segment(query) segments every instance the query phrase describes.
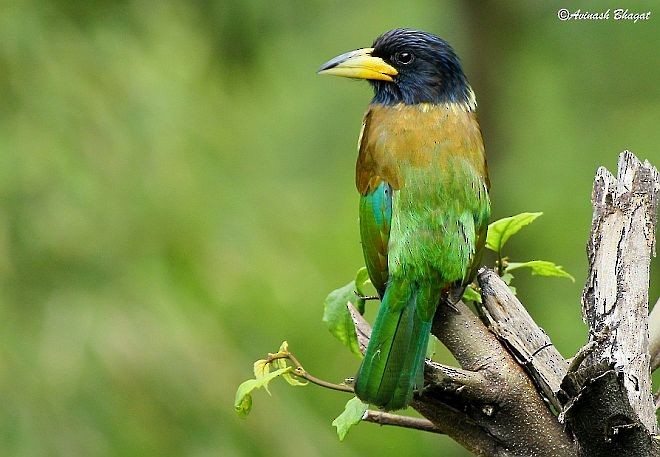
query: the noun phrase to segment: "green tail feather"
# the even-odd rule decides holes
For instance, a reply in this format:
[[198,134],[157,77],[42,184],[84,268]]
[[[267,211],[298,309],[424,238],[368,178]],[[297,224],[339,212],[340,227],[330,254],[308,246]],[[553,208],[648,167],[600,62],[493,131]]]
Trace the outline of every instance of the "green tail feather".
[[[405,408],[411,402],[414,390],[423,387],[424,356],[426,352],[432,320],[439,295],[417,285],[390,282],[384,295],[365,356],[355,381],[355,393],[363,401],[387,410],[395,410]],[[433,312],[424,311],[429,306]]]

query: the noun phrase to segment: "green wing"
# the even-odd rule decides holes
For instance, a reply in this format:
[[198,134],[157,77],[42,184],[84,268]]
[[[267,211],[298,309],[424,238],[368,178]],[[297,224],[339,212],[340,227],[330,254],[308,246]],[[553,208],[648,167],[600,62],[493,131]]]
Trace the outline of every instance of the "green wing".
[[361,241],[366,265],[370,278],[380,297],[383,297],[388,279],[388,246],[392,213],[392,187],[383,180],[373,191],[365,195],[361,196],[359,212]]

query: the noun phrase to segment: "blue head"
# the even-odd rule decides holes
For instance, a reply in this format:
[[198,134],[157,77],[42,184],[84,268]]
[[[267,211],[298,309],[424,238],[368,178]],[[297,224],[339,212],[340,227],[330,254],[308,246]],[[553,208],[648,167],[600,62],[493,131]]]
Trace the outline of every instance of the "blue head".
[[472,95],[470,87],[462,69],[458,56],[447,42],[436,36],[429,33],[407,29],[396,29],[385,33],[374,41],[372,55],[382,59],[398,71],[398,74],[392,83],[378,80],[370,80],[375,92],[374,102],[386,104],[402,102],[406,104],[451,102],[458,103],[467,103]]
[[447,42],[430,33],[408,29],[394,29],[383,34],[376,39],[371,48],[366,48],[344,54],[326,63],[319,72],[369,80],[374,89],[375,95],[373,102],[383,104],[456,103],[470,106],[474,106],[474,95],[464,74],[457,55]]

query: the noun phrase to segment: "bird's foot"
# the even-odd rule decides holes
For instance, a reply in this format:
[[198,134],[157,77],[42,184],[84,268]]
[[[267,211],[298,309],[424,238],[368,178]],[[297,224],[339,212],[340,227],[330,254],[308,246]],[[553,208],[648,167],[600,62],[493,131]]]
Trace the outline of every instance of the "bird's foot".
[[460,300],[460,298],[456,300],[452,300],[452,296],[448,296],[450,297],[447,297],[443,300],[445,304],[455,312],[459,314],[460,314],[460,311],[456,305]]

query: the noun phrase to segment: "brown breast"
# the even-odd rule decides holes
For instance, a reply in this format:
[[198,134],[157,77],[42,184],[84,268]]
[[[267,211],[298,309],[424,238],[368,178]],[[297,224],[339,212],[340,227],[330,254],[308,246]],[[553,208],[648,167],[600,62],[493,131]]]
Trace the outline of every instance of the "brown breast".
[[489,187],[487,170],[481,133],[475,112],[455,104],[434,105],[430,104],[407,105],[399,104],[390,106],[382,105],[371,105],[364,118],[359,147],[359,153],[356,168],[356,183],[358,191],[363,195],[369,193],[383,180],[387,182],[395,189],[399,189],[405,185],[403,176],[405,167],[438,167],[440,172],[451,163],[451,158],[458,155],[471,162],[481,174]]

